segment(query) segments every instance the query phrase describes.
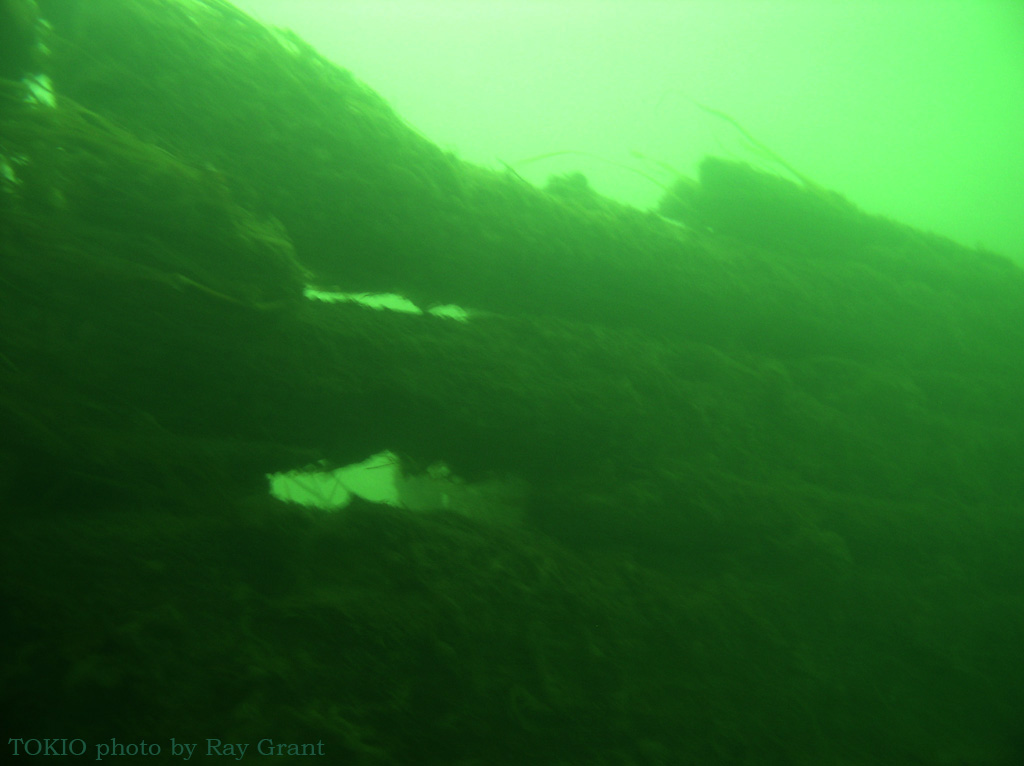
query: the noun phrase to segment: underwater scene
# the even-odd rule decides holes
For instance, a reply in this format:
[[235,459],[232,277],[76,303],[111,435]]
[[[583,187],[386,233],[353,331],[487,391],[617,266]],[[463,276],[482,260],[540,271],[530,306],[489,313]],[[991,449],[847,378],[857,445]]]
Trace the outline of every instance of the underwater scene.
[[[379,91],[302,36],[221,0],[0,0],[0,621],[0,750],[3,761],[332,763],[356,766],[1019,766],[1024,756],[1024,272],[1016,254],[982,247],[858,204],[718,102],[678,95],[747,152],[704,153],[691,169],[645,151],[607,157],[584,142],[482,162],[433,139]],[[649,205],[613,191],[592,168],[613,168],[652,195]]]

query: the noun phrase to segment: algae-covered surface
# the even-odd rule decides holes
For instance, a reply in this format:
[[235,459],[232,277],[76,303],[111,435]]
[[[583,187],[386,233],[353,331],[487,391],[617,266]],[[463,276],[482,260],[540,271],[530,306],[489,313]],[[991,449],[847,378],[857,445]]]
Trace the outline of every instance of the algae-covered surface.
[[[569,177],[535,189],[513,173],[472,166],[417,134],[375,93],[291,34],[262,26],[220,0],[6,0],[20,54],[0,58],[0,490],[4,646],[0,663],[1,725],[9,755],[154,763],[246,758],[281,763],[510,765],[919,764],[1010,766],[1024,761],[1024,272],[1008,260],[860,211],[838,193],[708,157],[696,183],[680,181],[655,213],[622,206]],[[269,497],[266,474],[305,466],[343,466],[389,449],[412,487],[443,463],[453,480],[434,512],[357,500],[338,512],[313,511]],[[402,294],[422,308],[455,303],[470,310],[468,322],[308,299],[309,289]],[[506,487],[515,512],[484,513],[479,487]]]

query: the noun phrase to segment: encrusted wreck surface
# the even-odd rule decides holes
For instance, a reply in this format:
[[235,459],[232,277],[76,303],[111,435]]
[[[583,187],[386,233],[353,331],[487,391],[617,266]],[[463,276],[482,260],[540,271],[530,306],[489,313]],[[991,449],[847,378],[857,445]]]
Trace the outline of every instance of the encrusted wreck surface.
[[[169,741],[321,742],[333,762],[366,764],[1017,763],[1024,679],[1021,545],[1024,541],[1024,273],[1008,260],[862,213],[838,195],[709,158],[697,187],[666,199],[662,210],[685,227],[592,194],[536,190],[511,173],[469,165],[415,133],[378,95],[290,34],[267,29],[220,0],[39,0],[51,26],[44,65],[57,97],[52,108],[27,99],[24,81],[0,80],[0,503],[4,514],[3,614],[10,629],[0,675],[9,736],[160,741],[169,761]],[[425,516],[359,501],[340,514],[309,515],[265,496],[266,474],[318,461],[341,466],[388,448],[411,470],[442,460],[464,478],[508,477],[529,490],[518,526],[497,526],[446,513]],[[306,299],[306,286],[404,294],[421,306],[456,303],[474,310],[468,323]]]

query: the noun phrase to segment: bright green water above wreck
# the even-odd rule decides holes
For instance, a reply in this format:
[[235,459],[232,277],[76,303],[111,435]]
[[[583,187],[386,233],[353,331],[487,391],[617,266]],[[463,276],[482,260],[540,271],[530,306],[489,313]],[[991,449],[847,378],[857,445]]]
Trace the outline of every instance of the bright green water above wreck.
[[[436,142],[467,159],[496,167],[507,161],[531,181],[542,182],[549,174],[581,169],[599,191],[643,207],[651,206],[661,192],[650,180],[611,163],[621,163],[660,180],[669,180],[653,159],[690,174],[701,155],[712,153],[765,164],[730,124],[694,106],[695,101],[730,115],[757,139],[815,182],[839,191],[864,209],[1024,260],[1024,151],[1024,4],[1016,0],[929,0],[918,2],[814,2],[718,0],[394,0],[236,0],[238,6],[271,23],[290,28],[383,95],[411,123]],[[606,158],[569,154],[524,164],[521,160],[568,149]]]

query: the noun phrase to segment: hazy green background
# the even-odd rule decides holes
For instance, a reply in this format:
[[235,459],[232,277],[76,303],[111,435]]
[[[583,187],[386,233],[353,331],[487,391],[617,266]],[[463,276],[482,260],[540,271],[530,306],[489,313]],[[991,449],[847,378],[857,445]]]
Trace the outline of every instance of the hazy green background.
[[524,159],[559,150],[589,151],[664,179],[664,171],[630,154],[636,151],[692,175],[697,160],[708,152],[758,162],[733,128],[693,106],[692,99],[734,116],[747,130],[807,176],[841,192],[863,208],[1024,260],[1024,3],[1014,0],[929,0],[921,2],[773,2],[765,0],[236,0],[237,5],[268,22],[292,29],[387,98],[406,119],[428,137],[466,159],[497,167],[499,157],[533,181],[571,169],[583,170],[600,191],[647,208],[661,193],[649,180],[593,158],[571,156],[523,164]]

